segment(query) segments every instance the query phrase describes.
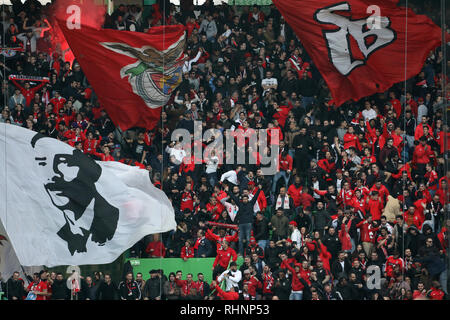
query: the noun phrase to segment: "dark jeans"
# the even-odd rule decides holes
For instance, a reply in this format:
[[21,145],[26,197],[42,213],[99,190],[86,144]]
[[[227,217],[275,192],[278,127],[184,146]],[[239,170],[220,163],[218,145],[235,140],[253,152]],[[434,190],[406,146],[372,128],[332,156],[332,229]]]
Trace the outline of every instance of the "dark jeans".
[[239,224],[239,253],[242,255],[244,255],[244,250],[248,244],[250,240],[250,237],[252,228],[252,224],[250,223],[247,223],[243,224]]
[[214,186],[218,183],[217,174],[218,173],[214,172],[212,173],[207,173],[207,180],[214,189]]

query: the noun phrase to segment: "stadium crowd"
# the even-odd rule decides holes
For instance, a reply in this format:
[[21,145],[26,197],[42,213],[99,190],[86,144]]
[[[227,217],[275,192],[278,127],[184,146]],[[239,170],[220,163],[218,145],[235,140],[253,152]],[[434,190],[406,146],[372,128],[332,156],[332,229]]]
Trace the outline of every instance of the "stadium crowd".
[[[97,160],[121,162],[148,170],[153,183],[167,194],[176,212],[177,229],[160,235],[146,236],[131,249],[131,256],[155,258],[214,258],[212,283],[205,283],[203,274],[183,276],[181,270],[165,274],[160,270],[151,270],[149,279],[130,273],[121,281],[112,280],[111,275],[99,273],[82,279],[78,299],[189,299],[374,300],[446,299],[448,295],[448,250],[450,222],[447,205],[449,193],[448,149],[445,143],[445,114],[441,83],[443,57],[440,48],[429,54],[421,72],[404,84],[395,85],[387,92],[336,107],[320,74],[298,40],[275,7],[213,5],[211,1],[195,8],[187,2],[182,3],[181,10],[167,2],[154,6],[148,18],[142,19],[142,7],[121,5],[105,19],[105,28],[143,32],[162,23],[185,25],[188,36],[183,81],[162,111],[160,124],[153,130],[134,128],[124,132],[118,131],[100,104],[78,64],[64,61],[64,53],[54,40],[46,22],[52,7],[28,0],[23,4],[14,0],[12,6],[3,6],[2,46],[15,49],[2,52],[1,122],[22,126],[66,142]],[[201,121],[204,129],[277,129],[280,137],[277,173],[271,176],[262,174],[261,164],[222,164],[213,152],[201,165],[183,162],[185,155],[180,141],[171,141],[171,132],[181,127],[193,133],[194,121]],[[18,274],[2,281],[8,299],[22,299],[30,291],[36,291],[38,299],[70,299],[64,275],[44,272],[35,275],[26,289]],[[37,78],[24,81],[11,75]],[[428,13],[437,11],[425,1]],[[239,255],[245,260],[241,266],[236,263]]]

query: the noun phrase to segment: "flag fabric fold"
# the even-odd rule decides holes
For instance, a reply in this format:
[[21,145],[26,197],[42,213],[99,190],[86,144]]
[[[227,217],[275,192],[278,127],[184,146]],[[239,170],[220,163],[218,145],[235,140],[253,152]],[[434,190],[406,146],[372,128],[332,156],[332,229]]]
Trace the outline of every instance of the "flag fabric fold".
[[108,162],[95,161],[79,151],[62,142],[27,129],[8,124],[0,124],[0,180],[4,188],[3,197],[0,201],[0,217],[21,265],[28,266],[45,265],[50,267],[58,265],[78,265],[111,263],[121,254],[140,240],[146,235],[174,230],[176,226],[173,208],[167,196],[160,190],[153,186],[147,170],[112,161]]

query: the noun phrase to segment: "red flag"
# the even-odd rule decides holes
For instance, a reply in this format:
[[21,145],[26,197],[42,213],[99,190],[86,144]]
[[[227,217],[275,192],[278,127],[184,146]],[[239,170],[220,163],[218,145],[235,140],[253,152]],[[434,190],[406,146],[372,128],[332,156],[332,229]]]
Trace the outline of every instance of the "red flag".
[[96,93],[101,104],[106,110],[114,123],[124,130],[136,126],[152,129],[157,123],[160,117],[161,108],[169,99],[172,92],[182,82],[182,67],[185,59],[184,50],[185,38],[183,25],[177,25],[154,27],[147,33],[134,32],[105,29],[99,30],[85,26],[80,29],[69,30],[63,21],[58,22],[69,45],[87,78]]
[[[407,53],[406,66],[406,79],[413,77],[419,73],[430,51],[441,44],[441,29],[425,16],[416,14],[412,11],[397,6],[398,0],[272,0],[295,32],[327,83],[337,106],[349,100],[355,101],[378,92],[384,92],[394,84],[405,80],[405,53]],[[373,10],[378,10],[378,18],[373,16]]]

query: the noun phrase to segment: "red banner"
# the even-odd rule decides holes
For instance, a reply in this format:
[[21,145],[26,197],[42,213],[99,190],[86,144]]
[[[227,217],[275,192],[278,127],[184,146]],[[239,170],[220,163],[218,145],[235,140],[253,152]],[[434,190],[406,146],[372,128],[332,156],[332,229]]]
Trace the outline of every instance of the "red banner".
[[152,129],[157,123],[160,117],[161,108],[168,100],[173,91],[182,80],[182,67],[185,58],[184,51],[185,38],[184,33],[184,27],[180,25],[153,27],[149,33],[130,32],[105,29],[99,30],[84,26],[79,29],[69,30],[63,21],[58,22],[69,45],[87,78],[96,93],[101,104],[106,110],[114,123],[124,130],[136,126]]
[[441,44],[441,29],[424,15],[416,15],[413,11],[397,6],[398,0],[349,0],[345,1],[331,0],[272,0],[293,29],[325,80],[329,87],[336,105],[340,105],[349,100],[355,101],[378,92],[384,92],[394,84],[419,74],[429,52]]

